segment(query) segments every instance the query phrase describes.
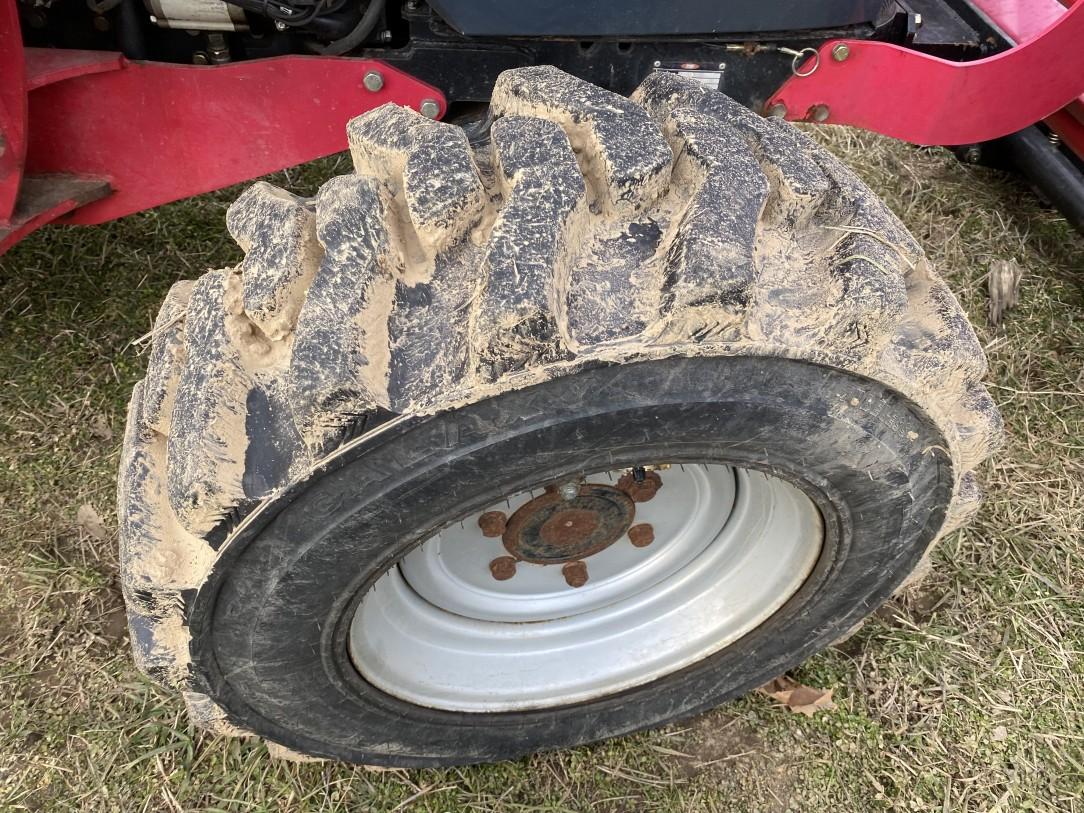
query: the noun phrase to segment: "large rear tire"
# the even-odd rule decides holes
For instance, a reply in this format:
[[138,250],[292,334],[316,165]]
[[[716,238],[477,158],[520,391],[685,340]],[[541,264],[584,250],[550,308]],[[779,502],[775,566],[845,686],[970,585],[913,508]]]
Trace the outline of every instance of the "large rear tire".
[[348,133],[357,174],[332,179],[309,201],[258,182],[231,207],[226,224],[247,255],[242,264],[172,288],[157,320],[148,373],[132,395],[119,485],[123,581],[136,660],[148,675],[183,692],[195,721],[220,731],[255,733],[291,751],[364,763],[407,766],[488,761],[593,741],[677,720],[749,690],[840,638],[907,581],[936,539],[961,524],[979,504],[974,468],[997,444],[1001,422],[982,384],[985,358],[955,300],[901,224],[844,166],[785,123],[761,119],[725,97],[667,73],[652,74],[629,101],[545,66],[504,73],[494,89],[492,141],[475,152],[460,130],[388,105],[351,122]]

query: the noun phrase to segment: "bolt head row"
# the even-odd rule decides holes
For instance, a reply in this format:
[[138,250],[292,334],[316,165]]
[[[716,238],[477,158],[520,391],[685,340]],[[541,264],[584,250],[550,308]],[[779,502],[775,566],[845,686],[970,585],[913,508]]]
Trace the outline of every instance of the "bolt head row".
[[[366,90],[373,93],[381,91],[385,85],[385,79],[383,74],[377,70],[371,70],[366,72],[363,78],[363,84]],[[419,112],[427,118],[436,119],[440,113],[440,104],[434,99],[427,98],[422,100],[419,106]]]

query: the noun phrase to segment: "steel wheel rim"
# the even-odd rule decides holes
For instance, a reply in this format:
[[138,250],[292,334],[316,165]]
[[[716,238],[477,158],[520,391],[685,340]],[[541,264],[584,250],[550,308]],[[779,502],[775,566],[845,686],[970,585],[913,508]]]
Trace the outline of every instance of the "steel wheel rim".
[[[477,517],[490,510],[513,512],[540,492],[521,493],[468,517],[424,542],[378,580],[360,602],[351,621],[348,650],[355,667],[369,683],[399,699],[434,709],[483,713],[546,708],[587,701],[650,682],[706,658],[759,626],[800,589],[817,561],[823,543],[823,521],[811,499],[792,484],[760,472],[715,464],[676,466],[663,472],[665,485],[654,499],[636,505],[636,523],[651,523],[656,541],[639,549],[626,536],[584,561],[590,577],[582,587],[570,587],[558,566],[517,562],[514,577],[497,582],[486,564],[505,553],[501,540],[482,536]],[[614,483],[624,471],[589,474],[589,483]]]

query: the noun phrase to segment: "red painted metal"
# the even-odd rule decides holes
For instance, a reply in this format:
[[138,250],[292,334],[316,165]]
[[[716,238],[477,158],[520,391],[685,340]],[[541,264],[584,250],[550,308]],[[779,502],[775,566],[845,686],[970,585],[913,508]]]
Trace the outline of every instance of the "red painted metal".
[[31,233],[55,220],[59,217],[75,209],[80,204],[74,200],[67,200],[53,206],[24,220],[13,215],[8,225],[0,225],[0,254],[2,254]]
[[66,175],[24,176],[19,191],[18,204],[6,223],[0,223],[0,254],[34,230],[87,203],[102,198],[111,192],[108,182]]
[[[819,67],[808,76],[790,78],[769,101],[767,105],[785,104],[787,119],[805,120],[826,109],[828,123],[849,124],[917,143],[950,145],[976,143],[1011,134],[1047,117],[1084,92],[1084,3],[1076,3],[1030,40],[995,56],[966,63],[952,62],[881,42],[833,40],[818,50]],[[850,54],[841,62],[832,58],[833,48],[844,43]]]
[[125,61],[123,55],[113,52],[59,49],[28,48],[24,50],[26,86],[28,92],[49,84],[80,76],[122,69]]
[[[1065,14],[1067,5],[1072,5],[1071,0],[1064,3],[1053,0],[971,0],[982,11],[1015,43],[1025,43],[1037,36],[1042,30]],[[1045,122],[1075,154],[1084,158],[1084,94],[1061,110],[1046,118]],[[1079,47],[1084,49],[1084,42]]]
[[974,6],[980,10],[1017,44],[1022,44],[1034,38],[1056,22],[1065,12],[1066,6],[1056,0],[971,0]]
[[[116,69],[80,75],[40,87],[29,94],[29,143],[25,172],[39,174],[63,172],[109,180],[114,189],[113,195],[75,210],[62,222],[91,224],[237,183],[346,148],[345,125],[349,119],[384,103],[393,102],[417,109],[425,98],[436,100],[443,115],[445,103],[441,92],[388,65],[370,60],[323,57],[288,56],[216,66],[199,66],[129,62],[120,57]],[[363,76],[376,69],[385,77],[379,92],[365,90]]]
[[8,221],[14,211],[21,177],[26,145],[26,128],[27,106],[25,80],[20,28],[15,0],[0,0],[0,225]]

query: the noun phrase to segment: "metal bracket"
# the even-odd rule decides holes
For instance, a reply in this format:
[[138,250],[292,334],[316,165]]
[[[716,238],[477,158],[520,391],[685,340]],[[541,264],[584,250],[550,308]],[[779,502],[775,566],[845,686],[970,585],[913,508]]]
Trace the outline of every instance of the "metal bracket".
[[949,61],[890,44],[873,41],[832,40],[818,48],[819,68],[802,76],[793,76],[767,101],[766,109],[794,121],[813,121],[856,126],[919,144],[956,145],[982,142],[1017,132],[1053,114],[1084,93],[1084,2],[1077,2],[1035,37],[992,57],[962,63]]

